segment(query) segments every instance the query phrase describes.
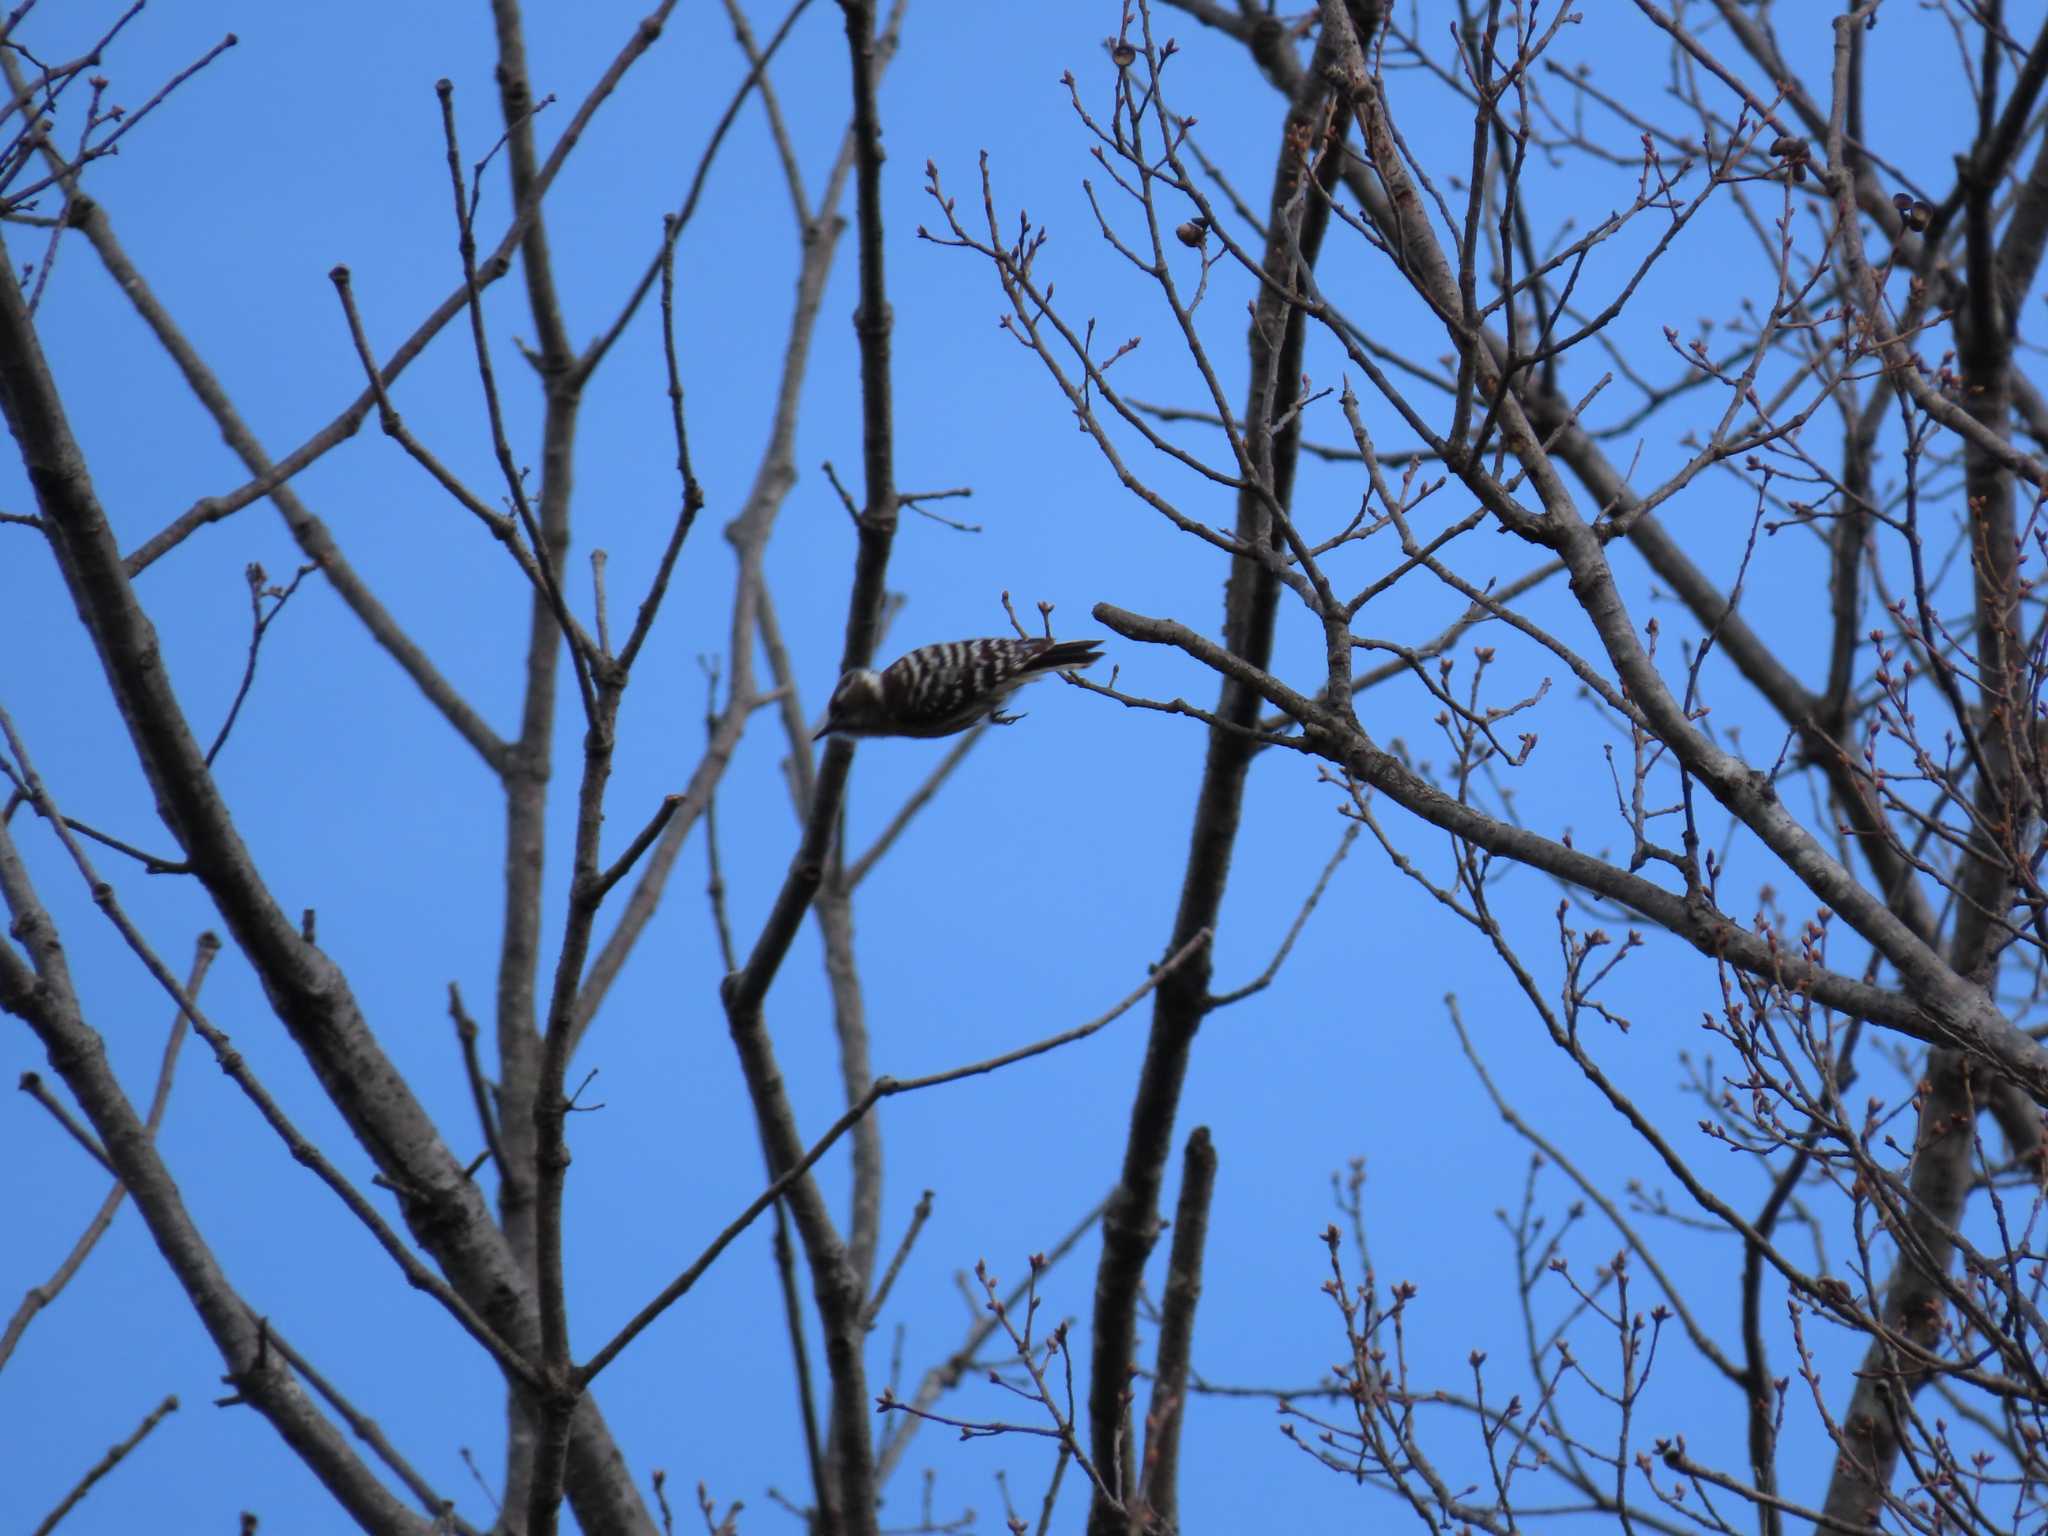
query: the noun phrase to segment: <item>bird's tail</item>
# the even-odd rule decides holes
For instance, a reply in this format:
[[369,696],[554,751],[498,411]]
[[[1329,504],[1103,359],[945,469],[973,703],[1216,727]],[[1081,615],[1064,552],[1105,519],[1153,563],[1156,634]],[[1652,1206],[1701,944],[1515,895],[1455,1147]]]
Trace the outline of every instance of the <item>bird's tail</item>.
[[1055,671],[1089,666],[1100,659],[1099,642],[1095,640],[1069,640],[1056,642],[1032,659],[1030,666],[1031,671]]

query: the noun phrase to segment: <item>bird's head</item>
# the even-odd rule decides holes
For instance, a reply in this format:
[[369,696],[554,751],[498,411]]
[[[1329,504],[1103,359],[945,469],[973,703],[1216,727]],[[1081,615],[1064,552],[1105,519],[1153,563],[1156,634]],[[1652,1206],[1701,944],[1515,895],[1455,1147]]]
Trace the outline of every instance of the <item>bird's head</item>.
[[814,741],[836,732],[855,736],[869,733],[882,717],[883,705],[879,674],[871,669],[852,669],[843,674],[830,699],[825,723],[815,735]]

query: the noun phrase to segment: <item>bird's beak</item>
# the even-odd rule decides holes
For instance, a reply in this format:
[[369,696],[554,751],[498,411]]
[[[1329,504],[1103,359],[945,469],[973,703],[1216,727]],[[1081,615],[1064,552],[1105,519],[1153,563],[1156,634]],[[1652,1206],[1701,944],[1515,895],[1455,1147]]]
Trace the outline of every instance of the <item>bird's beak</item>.
[[816,732],[811,739],[815,742],[823,739],[833,732],[834,727],[829,721]]

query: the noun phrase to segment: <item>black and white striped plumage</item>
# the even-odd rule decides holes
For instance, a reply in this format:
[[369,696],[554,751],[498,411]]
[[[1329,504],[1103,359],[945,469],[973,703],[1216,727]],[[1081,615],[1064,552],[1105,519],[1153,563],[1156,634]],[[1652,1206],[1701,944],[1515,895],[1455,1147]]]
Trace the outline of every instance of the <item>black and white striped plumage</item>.
[[1005,725],[1018,718],[1001,713],[1001,705],[1015,689],[1050,672],[1089,665],[1099,658],[1096,640],[1054,641],[1048,638],[987,638],[936,644],[911,650],[880,672],[859,668],[843,675],[830,701],[826,723],[817,735],[939,737],[957,733],[984,719]]

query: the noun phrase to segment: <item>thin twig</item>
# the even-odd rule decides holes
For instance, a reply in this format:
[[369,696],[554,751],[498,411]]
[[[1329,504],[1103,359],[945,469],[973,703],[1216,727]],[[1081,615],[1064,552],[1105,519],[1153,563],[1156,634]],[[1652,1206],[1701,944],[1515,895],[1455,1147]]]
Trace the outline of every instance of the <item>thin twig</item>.
[[504,1152],[499,1139],[491,1086],[483,1071],[478,1048],[479,1026],[467,1010],[456,981],[449,982],[449,1012],[456,1029],[474,1109],[493,1165],[501,1179],[507,1176],[507,1166]]
[[869,847],[847,870],[846,885],[849,890],[857,888],[879,859],[886,854],[919,811],[929,803],[967,754],[986,733],[989,722],[983,721],[961,736],[905,802]]
[[142,1421],[130,1435],[110,1448],[102,1458],[89,1469],[59,1503],[33,1530],[32,1536],[47,1536],[96,1483],[110,1472],[141,1443],[167,1415],[180,1407],[176,1395],[167,1395]]
[[601,874],[597,883],[595,894],[599,900],[622,880],[659,836],[669,820],[685,802],[686,795],[673,793],[666,796],[650,819],[614,863]]
[[[307,575],[318,567],[311,563],[301,565],[288,584],[282,587],[266,587],[267,574],[261,564],[251,563],[244,572],[249,591],[252,628],[243,675],[231,705],[213,742],[205,754],[204,762],[210,768],[225,743],[253,685],[261,645],[268,630]],[[271,599],[272,605],[266,614],[263,607],[265,598]]]
[[72,1115],[68,1108],[53,1096],[39,1074],[33,1071],[24,1071],[18,1082],[19,1088],[44,1107],[87,1153],[110,1175],[114,1174],[113,1166],[93,1134]]
[[561,631],[583,702],[586,720],[597,720],[597,699],[591,664],[592,647],[569,611],[558,577],[556,554],[542,531],[526,491],[524,474],[512,456],[484,322],[473,231],[474,202],[465,195],[454,111],[452,82],[444,78],[436,85],[458,226],[458,248],[463,267],[473,350],[483,390],[495,456],[507,486],[508,495],[533,552],[538,585]]
[[922,1194],[902,1239],[865,1309],[864,1326],[871,1331],[893,1285],[918,1236],[931,1213],[935,1193],[927,1188]]
[[329,1404],[353,1433],[403,1482],[437,1523],[436,1536],[444,1529],[462,1536],[475,1536],[474,1528],[455,1514],[452,1500],[444,1499],[390,1442],[377,1423],[355,1407],[338,1389],[270,1325],[267,1319],[258,1318],[268,1342],[315,1391]]
[[608,556],[604,549],[594,549],[589,557],[592,575],[594,614],[599,654],[608,659],[612,654],[610,640],[607,597],[604,579]]
[[938,491],[918,493],[900,493],[899,500],[901,505],[934,522],[963,533],[978,534],[985,531],[983,525],[966,523],[946,517],[927,508],[921,504],[929,500],[972,497],[973,491],[968,486]]
[[1295,917],[1270,963],[1261,974],[1246,986],[1212,997],[1207,1006],[1212,1011],[1242,1000],[1266,988],[1275,978],[1361,829],[1357,822],[1347,825],[1337,847]]
[[673,435],[676,443],[676,465],[681,485],[681,500],[668,542],[636,615],[635,624],[618,659],[621,670],[629,672],[651,629],[684,544],[706,497],[692,470],[684,413],[684,394],[674,336],[674,238],[665,246],[661,272],[662,339]]

